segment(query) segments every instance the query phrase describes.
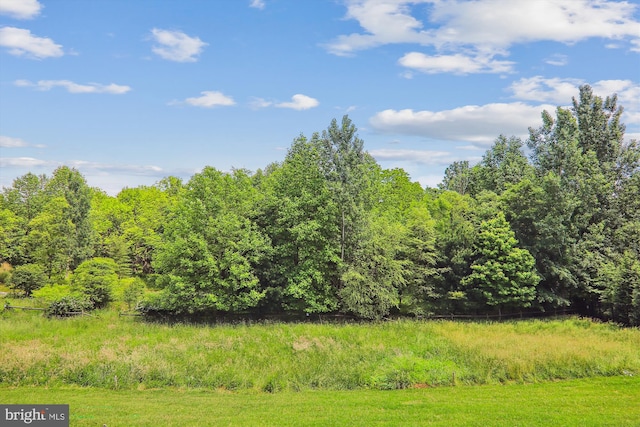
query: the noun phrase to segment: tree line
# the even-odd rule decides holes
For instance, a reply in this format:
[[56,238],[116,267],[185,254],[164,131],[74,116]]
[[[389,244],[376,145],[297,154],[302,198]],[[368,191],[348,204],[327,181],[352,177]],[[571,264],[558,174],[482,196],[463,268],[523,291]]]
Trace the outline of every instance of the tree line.
[[[390,315],[479,314],[570,308],[584,314],[634,325],[640,324],[640,148],[635,140],[625,143],[622,110],[615,95],[603,99],[593,94],[590,86],[583,86],[571,107],[543,113],[543,126],[530,129],[529,140],[500,136],[474,167],[465,161],[451,163],[439,188],[424,188],[401,169],[383,169],[366,151],[349,116],[333,121],[326,130],[294,139],[284,160],[254,172],[240,169],[225,173],[208,166],[185,182],[170,176],[154,185],[123,189],[115,198],[89,186],[77,170],[60,166],[50,177],[27,174],[15,180],[0,196],[0,259],[12,269],[10,283],[28,295],[44,286],[69,286],[70,295],[96,308],[109,303],[116,283],[128,282],[127,291],[142,313],[175,316],[200,314],[343,313],[371,320]],[[141,286],[149,289],[142,298]]]

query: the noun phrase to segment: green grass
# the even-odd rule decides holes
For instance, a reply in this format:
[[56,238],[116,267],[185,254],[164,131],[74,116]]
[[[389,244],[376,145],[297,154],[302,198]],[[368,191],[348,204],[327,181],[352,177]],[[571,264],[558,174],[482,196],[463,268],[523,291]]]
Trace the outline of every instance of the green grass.
[[242,390],[272,392],[315,390],[395,389],[457,385],[524,383],[599,376],[640,375],[640,330],[578,319],[497,323],[420,322],[407,320],[366,324],[270,324],[207,326],[149,324],[136,319],[121,317],[111,311],[98,312],[96,316],[65,319],[47,319],[37,312],[4,311],[0,315],[0,386],[35,386],[58,387],[71,385],[119,390],[139,390],[168,387],[172,388]]
[[[66,403],[71,405],[71,425],[189,426],[212,425],[245,426],[374,426],[378,425],[471,426],[640,426],[640,330],[575,318],[539,321],[519,321],[500,323],[427,322],[407,320],[358,324],[265,323],[210,326],[151,324],[110,311],[95,312],[94,316],[52,320],[32,311],[4,310],[0,306],[0,403]],[[38,305],[32,300],[14,301],[14,305]]]
[[316,391],[271,393],[206,391],[201,389],[117,390],[86,388],[0,387],[0,394],[3,403],[61,403],[70,404],[71,426],[215,426],[510,426],[612,426],[619,427],[640,425],[640,377],[609,377],[545,383],[454,387],[384,391],[372,390],[346,391]]

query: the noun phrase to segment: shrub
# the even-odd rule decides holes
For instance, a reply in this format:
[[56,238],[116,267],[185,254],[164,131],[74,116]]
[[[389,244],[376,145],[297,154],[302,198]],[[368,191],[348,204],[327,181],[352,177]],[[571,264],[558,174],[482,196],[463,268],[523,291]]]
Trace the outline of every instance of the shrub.
[[137,312],[143,316],[151,318],[166,315],[172,312],[172,311],[167,305],[165,300],[160,293],[155,293],[148,295],[142,300],[137,303],[135,309]]
[[70,285],[55,285],[49,284],[37,290],[33,291],[32,296],[40,299],[50,303],[61,299],[64,297],[69,296],[71,292]]
[[86,299],[72,296],[65,296],[51,303],[45,312],[49,316],[61,316],[61,317],[73,315],[85,311],[90,310],[92,306],[91,302]]
[[106,306],[112,299],[112,289],[116,285],[118,280],[117,271],[117,265],[113,259],[107,258],[94,258],[83,262],[77,267],[71,279],[72,291],[76,292],[86,297],[94,308],[101,308]]
[[26,296],[30,296],[33,291],[42,287],[46,284],[47,278],[43,268],[37,264],[24,264],[26,265],[17,266],[13,271],[11,278],[11,288],[23,291]]
[[141,279],[135,278],[136,279],[131,279],[124,289],[122,295],[122,299],[127,305],[129,310],[136,306],[141,299],[144,294],[145,288],[145,284]]

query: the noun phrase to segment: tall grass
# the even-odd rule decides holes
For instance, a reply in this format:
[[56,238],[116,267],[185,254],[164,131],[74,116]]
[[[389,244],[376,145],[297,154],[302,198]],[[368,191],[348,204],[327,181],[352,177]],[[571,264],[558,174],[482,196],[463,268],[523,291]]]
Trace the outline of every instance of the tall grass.
[[554,379],[617,375],[640,375],[640,331],[580,319],[502,323],[457,323],[445,321],[425,322],[405,320],[370,324],[248,324],[208,326],[151,324],[105,311],[92,318],[49,319],[32,312],[3,311],[0,315],[0,385],[39,385],[54,386],[69,384],[117,389],[139,389],[164,387],[230,389],[252,389],[270,392],[290,390],[327,389],[331,390],[368,388],[391,389],[445,385],[457,383],[479,384],[509,382],[534,382]]

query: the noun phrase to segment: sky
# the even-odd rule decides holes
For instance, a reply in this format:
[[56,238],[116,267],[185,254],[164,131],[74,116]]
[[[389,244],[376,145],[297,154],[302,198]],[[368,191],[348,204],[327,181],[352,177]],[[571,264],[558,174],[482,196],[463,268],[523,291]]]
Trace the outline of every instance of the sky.
[[207,165],[226,172],[238,167],[254,171],[283,159],[293,139],[327,129],[332,119],[348,114],[365,143],[365,149],[385,168],[401,167],[424,186],[437,186],[448,164],[465,159],[474,165],[500,134],[527,138],[528,128],[541,126],[541,111],[569,105],[583,83],[591,85],[598,96],[616,95],[625,109],[622,119],[627,127],[627,139],[640,137],[640,1],[586,0],[9,0],[0,0],[0,186],[5,187],[27,172],[49,175],[62,164],[78,169],[91,185],[115,196],[122,188],[150,185],[169,175],[187,179]]

